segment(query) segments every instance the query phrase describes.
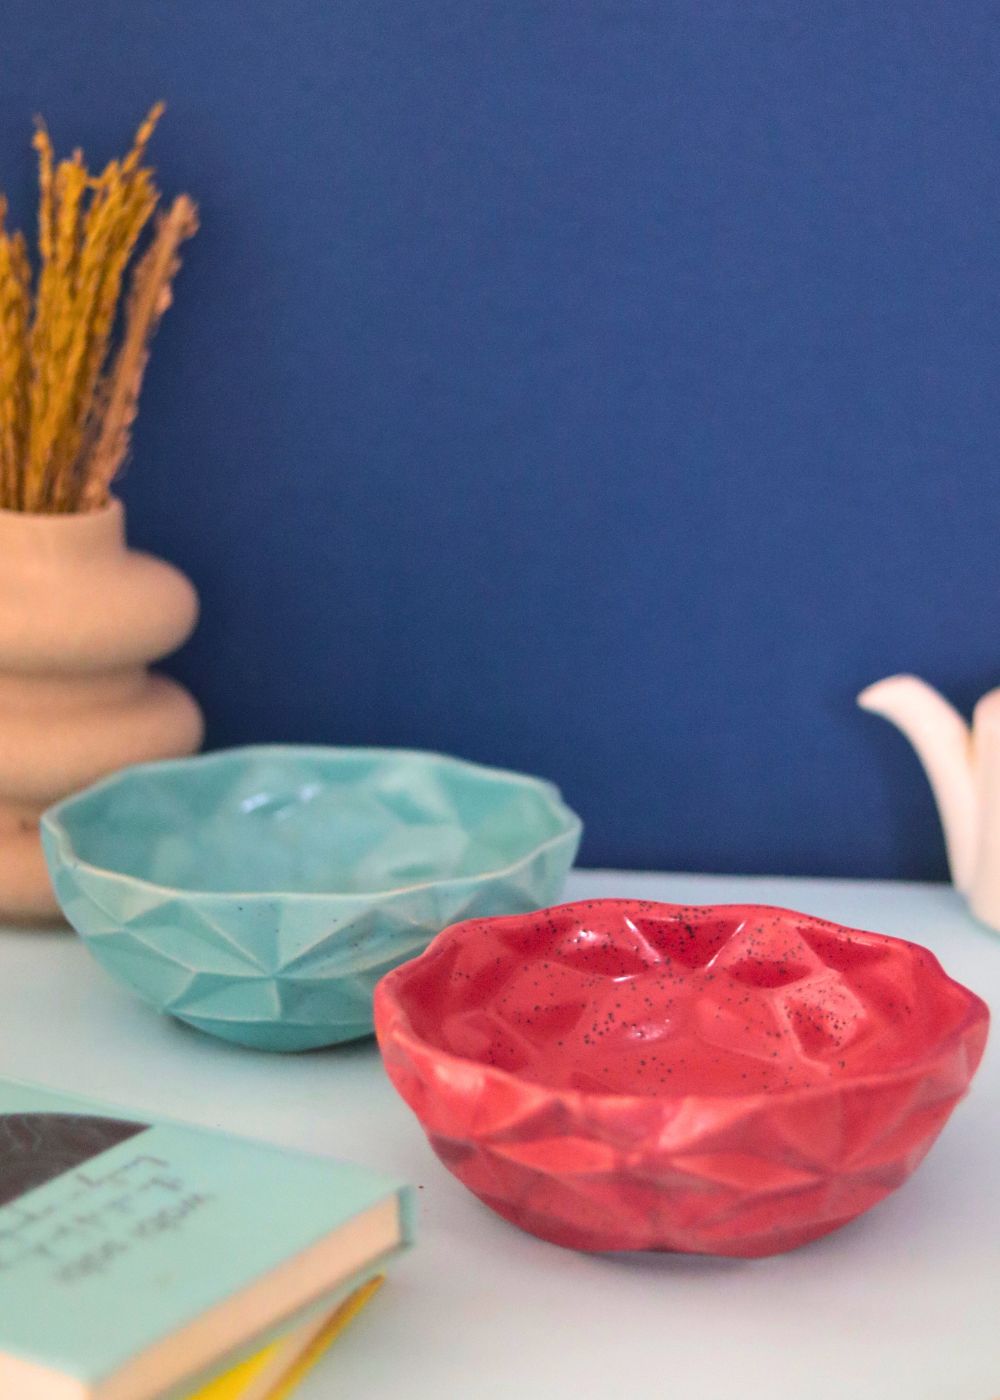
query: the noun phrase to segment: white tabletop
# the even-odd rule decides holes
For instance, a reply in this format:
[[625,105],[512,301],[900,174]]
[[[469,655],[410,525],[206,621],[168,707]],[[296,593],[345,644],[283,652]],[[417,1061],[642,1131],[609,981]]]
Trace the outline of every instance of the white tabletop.
[[[657,1255],[600,1257],[577,1254],[540,1242],[495,1217],[441,1167],[382,1072],[373,1041],[301,1056],[272,1056],[231,1047],[158,1016],[105,976],[73,936],[5,931],[0,938],[0,1072],[371,1165],[416,1183],[422,1208],[419,1246],[395,1268],[385,1288],[298,1392],[299,1400],[612,1400],[995,1400],[1000,1392],[1000,1035],[995,1033],[971,1092],[912,1181],[877,1209],[828,1238],[781,1257],[753,1262]],[[753,901],[785,905],[852,925],[913,938],[935,950],[949,972],[1000,1008],[1000,938],[970,920],[954,893],[941,886],[806,880],[576,872],[565,897],[628,895],[690,903]]]

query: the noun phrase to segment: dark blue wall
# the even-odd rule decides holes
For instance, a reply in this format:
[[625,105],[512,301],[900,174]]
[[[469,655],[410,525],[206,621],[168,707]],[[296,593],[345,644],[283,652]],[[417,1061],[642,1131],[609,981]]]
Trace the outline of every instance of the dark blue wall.
[[174,666],[203,699],[214,744],[276,738],[428,746],[556,778],[587,821],[586,862],[696,869],[941,876],[942,844],[916,762],[888,727],[852,708],[860,685],[897,668],[917,669],[966,704],[1000,675],[1000,5],[932,0],[335,0],[5,0],[0,44],[0,177],[23,215],[31,196],[30,116],[43,111],[62,150],[80,141],[95,162],[122,146],[144,106],[162,94],[170,108],[154,147],[165,190],[194,192],[205,217],[156,348],[125,495],[134,539],[185,566],[203,592],[202,629]]

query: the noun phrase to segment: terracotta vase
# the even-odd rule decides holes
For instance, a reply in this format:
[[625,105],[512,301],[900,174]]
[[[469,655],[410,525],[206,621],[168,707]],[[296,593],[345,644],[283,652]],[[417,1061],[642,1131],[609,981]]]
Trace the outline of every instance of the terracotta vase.
[[204,732],[200,710],[188,693],[172,680],[149,672],[147,665],[176,649],[191,633],[198,615],[197,595],[188,580],[169,564],[126,548],[123,505],[116,500],[93,513],[61,516],[0,511],[0,919],[51,922],[59,915],[38,841],[38,816],[50,803],[119,768],[137,761],[188,754],[199,747]]

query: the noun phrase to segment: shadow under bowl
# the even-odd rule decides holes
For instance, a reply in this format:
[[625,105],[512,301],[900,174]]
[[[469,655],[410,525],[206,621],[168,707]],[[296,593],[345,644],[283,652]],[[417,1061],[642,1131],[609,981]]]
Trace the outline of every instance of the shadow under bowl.
[[582,1250],[661,1250],[748,1257],[777,1254],[827,1234],[875,1205],[904,1182],[927,1152],[972,1078],[984,1050],[990,1013],[982,1000],[947,976],[933,954],[915,944],[764,906],[687,907],[628,900],[597,900],[511,917],[466,922],[443,932],[423,955],[390,973],[375,990],[376,1031],[389,1075],[422,1124],[438,1157],[479,1198],[503,1217],[548,1241]]
[[525,911],[557,898],[577,850],[582,825],[547,781],[429,753],[358,748],[314,748],[294,745],[250,747],[129,768],[52,807],[41,821],[45,854],[61,909],[100,964],[158,1009],[222,1039],[265,1050],[299,1051],[371,1035],[373,986],[384,973],[425,948],[432,937],[458,918]]

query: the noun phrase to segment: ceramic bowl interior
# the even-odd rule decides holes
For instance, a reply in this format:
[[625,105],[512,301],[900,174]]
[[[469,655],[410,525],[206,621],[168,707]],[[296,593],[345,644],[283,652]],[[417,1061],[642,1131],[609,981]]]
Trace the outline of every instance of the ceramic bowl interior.
[[566,829],[566,815],[547,784],[433,755],[400,751],[263,747],[133,768],[61,806],[59,819],[78,859],[102,870],[180,890],[216,893],[381,893],[431,881],[478,876],[508,867]]
[[441,1050],[558,1090],[631,1095],[751,1094],[816,1087],[917,1063],[960,1028],[968,1014],[968,998],[923,949],[898,941],[744,909],[682,910],[666,918],[657,908],[624,908],[613,902],[573,907],[470,927],[400,985],[400,996],[416,1035]]
[[433,936],[458,919],[531,909],[557,898],[576,853],[582,825],[547,781],[436,755],[400,750],[316,749],[293,746],[240,749],[128,769],[51,808],[42,819],[42,842],[60,907],[98,961],[158,1009],[211,1034],[258,1049],[293,1051],[329,1045],[372,1033],[372,989],[384,973],[425,948]]
[[913,1172],[969,1084],[985,1048],[989,1011],[978,997],[946,976],[933,954],[915,944],[761,906],[692,908],[611,899],[465,923],[443,931],[425,954],[387,975],[375,992],[376,1028],[388,1072],[448,1168],[497,1213],[552,1242],[587,1250],[654,1249],[756,1257],[794,1248],[837,1228],[877,1203]]

